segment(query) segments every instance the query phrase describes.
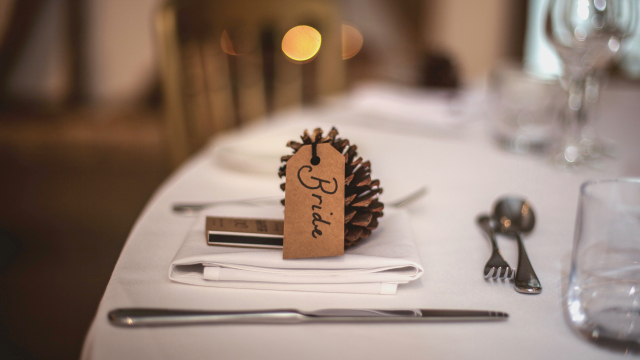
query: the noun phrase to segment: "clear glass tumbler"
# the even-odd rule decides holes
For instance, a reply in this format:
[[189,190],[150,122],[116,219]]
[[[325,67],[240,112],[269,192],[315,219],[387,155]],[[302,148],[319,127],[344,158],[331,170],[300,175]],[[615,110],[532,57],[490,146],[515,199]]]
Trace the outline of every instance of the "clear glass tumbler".
[[586,182],[581,186],[574,238],[571,269],[566,308],[568,318],[575,328],[588,337],[597,340],[601,338],[615,341],[640,343],[640,179],[618,179]]
[[489,95],[491,102],[489,107],[490,123],[490,132],[493,139],[505,150],[521,154],[542,154],[552,149],[559,140],[557,135],[560,131],[554,115],[559,112],[561,103],[557,99],[563,97],[562,89],[557,79],[539,77],[523,71],[515,66],[503,65],[494,70],[489,79]]

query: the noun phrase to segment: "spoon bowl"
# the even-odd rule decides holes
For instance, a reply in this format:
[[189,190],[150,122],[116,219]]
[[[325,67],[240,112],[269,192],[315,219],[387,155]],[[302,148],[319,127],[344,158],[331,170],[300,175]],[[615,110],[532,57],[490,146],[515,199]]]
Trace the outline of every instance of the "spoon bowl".
[[515,291],[527,294],[539,294],[542,288],[529,259],[520,235],[522,233],[528,233],[534,228],[535,222],[535,215],[533,210],[529,203],[525,200],[517,197],[502,197],[496,202],[492,216],[495,221],[496,231],[517,240],[518,244],[518,264],[515,279]]
[[514,234],[518,232],[525,233],[529,233],[535,227],[535,214],[527,201],[516,197],[506,197],[498,200],[495,205],[494,210],[494,218],[497,222],[498,227],[498,231],[504,234]]

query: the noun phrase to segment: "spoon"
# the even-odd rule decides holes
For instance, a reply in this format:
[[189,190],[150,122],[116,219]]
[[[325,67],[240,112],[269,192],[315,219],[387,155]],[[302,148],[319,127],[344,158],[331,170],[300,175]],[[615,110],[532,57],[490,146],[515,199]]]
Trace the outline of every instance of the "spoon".
[[533,210],[528,202],[520,198],[514,197],[505,197],[498,199],[494,207],[493,217],[496,221],[496,230],[504,235],[515,238],[518,243],[518,264],[515,277],[515,291],[528,294],[539,294],[542,289],[541,285],[530,262],[520,235],[522,233],[527,233],[531,231],[535,224],[535,216]]

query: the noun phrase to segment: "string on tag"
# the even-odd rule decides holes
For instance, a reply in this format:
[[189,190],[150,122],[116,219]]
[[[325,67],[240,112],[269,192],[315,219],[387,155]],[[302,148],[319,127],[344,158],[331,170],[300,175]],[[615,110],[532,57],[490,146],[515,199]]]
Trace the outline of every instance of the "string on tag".
[[312,154],[311,161],[310,161],[313,166],[317,165],[320,163],[320,159],[317,155],[317,143],[315,142],[311,144],[312,146]]

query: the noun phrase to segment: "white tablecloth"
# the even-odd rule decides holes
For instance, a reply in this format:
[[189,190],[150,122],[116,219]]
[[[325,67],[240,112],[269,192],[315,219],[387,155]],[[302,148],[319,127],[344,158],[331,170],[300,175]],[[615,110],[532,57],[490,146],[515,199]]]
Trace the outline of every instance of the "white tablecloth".
[[[563,173],[555,169],[543,160],[509,154],[497,149],[485,136],[482,121],[472,121],[455,134],[414,134],[363,127],[362,123],[348,125],[339,106],[283,115],[264,124],[251,127],[229,137],[247,138],[269,129],[291,129],[292,122],[299,121],[300,129],[313,123],[327,128],[333,121],[342,135],[357,144],[361,154],[372,161],[374,176],[380,179],[385,191],[383,201],[397,198],[422,184],[429,185],[429,194],[410,208],[412,228],[426,274],[418,281],[399,286],[397,295],[388,296],[208,288],[171,282],[166,274],[169,265],[196,218],[173,215],[170,208],[173,202],[281,195],[278,176],[231,170],[219,165],[212,154],[220,139],[180,168],[156,193],[137,221],[120,256],[86,339],[82,359],[297,359],[386,359],[400,357],[404,359],[494,358],[549,359],[572,358],[591,359],[614,358],[622,355],[594,346],[573,334],[563,318],[562,291],[569,269],[579,184],[586,179],[628,175],[640,176],[640,120],[640,93],[632,89],[607,89],[600,132],[621,142],[621,160],[608,172]],[[325,308],[443,308],[500,310],[510,313],[509,321],[494,323],[384,324],[253,325],[200,326],[132,329],[113,327],[107,321],[107,311],[121,307],[146,307],[225,310],[283,308],[310,310]],[[488,211],[495,198],[506,193],[523,194],[531,200],[537,215],[536,229],[525,240],[529,256],[543,286],[542,294],[533,296],[516,293],[511,284],[483,280],[482,270],[490,252],[489,244],[479,232],[474,222],[477,213]],[[517,262],[516,243],[501,237],[499,244],[507,261],[514,266]]]

